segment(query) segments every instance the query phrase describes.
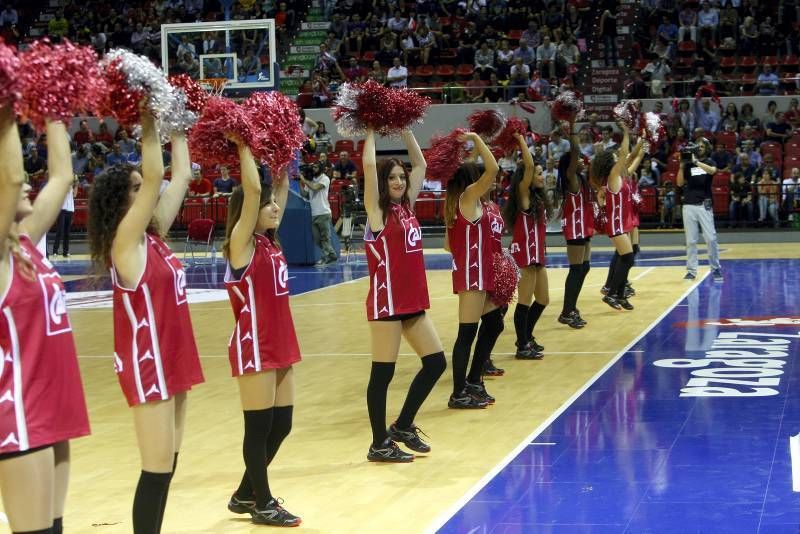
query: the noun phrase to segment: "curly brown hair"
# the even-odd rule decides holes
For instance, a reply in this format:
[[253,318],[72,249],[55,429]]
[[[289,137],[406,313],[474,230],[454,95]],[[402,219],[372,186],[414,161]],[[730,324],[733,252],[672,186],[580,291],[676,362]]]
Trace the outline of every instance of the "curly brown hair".
[[[95,178],[90,191],[87,230],[91,259],[98,274],[106,271],[111,265],[111,250],[117,231],[118,226],[130,207],[129,195],[131,187],[131,174],[138,169],[134,166],[125,163],[111,166]],[[154,219],[147,229],[147,233],[159,235],[160,233]]]
[[395,166],[399,166],[403,171],[403,177],[406,183],[406,186],[400,204],[407,208],[410,204],[408,194],[409,176],[402,161],[396,158],[381,159],[377,166],[378,189],[379,197],[378,202],[383,214],[383,221],[385,224],[390,208],[391,200],[388,183],[390,174]]

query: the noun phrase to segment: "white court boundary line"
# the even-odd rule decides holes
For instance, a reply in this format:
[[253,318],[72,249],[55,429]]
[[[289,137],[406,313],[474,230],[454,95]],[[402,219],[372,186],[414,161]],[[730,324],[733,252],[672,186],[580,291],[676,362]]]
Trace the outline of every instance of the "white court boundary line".
[[706,272],[697,279],[681,296],[625,347],[568,399],[552,414],[507,455],[476,483],[459,499],[437,518],[433,522],[424,532],[429,533],[435,533],[441,528],[460,510],[490,481],[501,471],[523,450],[531,444],[535,438],[549,426],[605,373],[642,338],[646,335],[676,307],[684,299],[693,291],[709,276],[710,272]]

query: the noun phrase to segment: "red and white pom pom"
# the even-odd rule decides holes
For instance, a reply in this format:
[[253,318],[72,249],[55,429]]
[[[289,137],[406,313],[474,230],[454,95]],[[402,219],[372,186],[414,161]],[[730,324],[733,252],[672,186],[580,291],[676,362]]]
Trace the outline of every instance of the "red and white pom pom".
[[388,88],[372,80],[361,83],[346,83],[341,86],[336,100],[331,112],[341,134],[350,136],[363,135],[368,128],[372,128],[380,135],[395,135],[417,122],[421,121],[430,103],[430,99],[408,90]]
[[466,144],[458,139],[468,131],[462,128],[457,128],[448,134],[443,136],[433,136],[431,139],[431,144],[425,155],[427,166],[427,175],[431,177],[447,180],[453,176],[463,162],[467,154]]
[[603,207],[600,207],[598,203],[593,203],[594,217],[594,228],[596,233],[601,234],[605,234],[608,225],[608,221],[606,211]]
[[585,115],[582,97],[577,91],[564,91],[556,97],[551,108],[551,117],[555,122],[580,120]]
[[624,124],[631,133],[638,134],[641,130],[641,123],[642,119],[637,100],[625,100],[614,107],[613,112],[615,120]]
[[506,121],[505,126],[492,143],[492,149],[497,150],[502,154],[506,154],[519,148],[519,144],[514,134],[518,133],[524,136],[527,128],[527,124],[523,120],[516,117],[509,117]]
[[483,138],[485,142],[490,143],[501,131],[505,124],[505,118],[502,113],[494,109],[489,109],[485,110],[477,110],[470,114],[467,118],[470,130],[476,133]]
[[54,45],[45,39],[32,43],[30,47],[19,55],[19,65],[18,82],[20,97],[15,106],[17,113],[24,119],[30,120],[36,131],[43,131],[48,120],[69,122],[77,113],[93,113],[99,110],[101,101],[105,98],[107,87],[98,64],[98,58],[93,48],[75,45],[68,41]]
[[20,92],[18,80],[18,76],[20,72],[20,61],[14,48],[7,46],[0,38],[0,106],[14,103],[20,96]]
[[512,302],[515,294],[520,277],[520,270],[513,258],[505,249],[502,253],[495,252],[493,255],[493,268],[494,290],[490,293],[490,297],[493,303],[500,307],[506,306]]
[[648,112],[644,114],[645,130],[645,139],[648,144],[648,152],[657,148],[666,137],[666,130],[659,115],[653,112]]
[[295,103],[280,92],[255,92],[241,105],[249,119],[254,133],[252,151],[255,158],[267,164],[272,171],[276,174],[290,162],[294,156],[294,152],[302,147],[306,139],[301,127],[299,111]]
[[182,91],[186,96],[186,102],[185,107],[189,110],[198,114],[201,113],[210,95],[194,80],[186,74],[177,74],[169,77],[169,83],[174,87]]
[[254,144],[253,140],[255,136],[249,116],[243,108],[227,98],[219,97],[210,97],[207,102],[199,119],[189,133],[188,141],[193,160],[204,166],[229,165],[238,165],[238,146],[227,138],[229,134],[238,137],[245,144],[251,148]]
[[111,115],[123,126],[132,126],[138,124],[140,120],[140,103],[145,96],[145,91],[137,89],[132,89],[127,82],[127,77],[120,67],[121,61],[115,60],[106,65],[104,75],[108,89],[108,94],[101,113],[103,115]]

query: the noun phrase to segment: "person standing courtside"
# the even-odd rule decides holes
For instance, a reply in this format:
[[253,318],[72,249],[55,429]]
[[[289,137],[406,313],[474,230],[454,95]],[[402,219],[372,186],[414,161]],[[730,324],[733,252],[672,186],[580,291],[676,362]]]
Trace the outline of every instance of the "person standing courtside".
[[329,202],[328,195],[330,184],[330,178],[322,172],[322,167],[316,162],[310,166],[312,177],[311,181],[301,175],[300,180],[307,189],[307,194],[311,205],[312,223],[312,231],[315,242],[321,251],[321,257],[315,266],[323,266],[337,261],[337,257],[331,243],[331,228],[332,214]]

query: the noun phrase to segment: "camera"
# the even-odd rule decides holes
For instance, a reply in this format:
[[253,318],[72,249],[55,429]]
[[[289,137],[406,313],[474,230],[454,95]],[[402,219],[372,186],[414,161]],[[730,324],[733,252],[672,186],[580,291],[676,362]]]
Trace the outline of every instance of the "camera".
[[698,155],[699,145],[695,143],[687,143],[680,151],[680,159],[681,163],[691,163],[694,156]]
[[320,173],[320,168],[319,164],[315,162],[310,164],[304,164],[299,166],[299,170],[304,179],[311,181]]

